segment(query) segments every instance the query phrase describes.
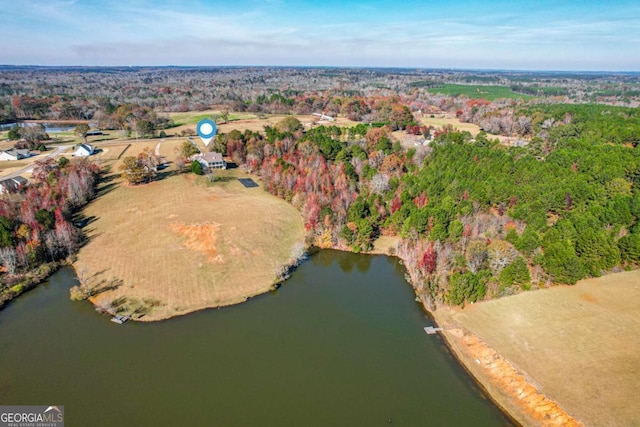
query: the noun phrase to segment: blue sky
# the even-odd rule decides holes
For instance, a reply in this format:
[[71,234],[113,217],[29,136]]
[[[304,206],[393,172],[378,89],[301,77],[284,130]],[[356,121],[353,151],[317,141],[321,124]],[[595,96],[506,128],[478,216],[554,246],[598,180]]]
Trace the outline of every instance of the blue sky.
[[617,70],[640,71],[640,1],[619,0],[581,1],[566,0],[500,1],[351,1],[229,0],[225,1],[67,0],[0,0],[0,64],[63,65],[301,65],[465,68],[551,70]]

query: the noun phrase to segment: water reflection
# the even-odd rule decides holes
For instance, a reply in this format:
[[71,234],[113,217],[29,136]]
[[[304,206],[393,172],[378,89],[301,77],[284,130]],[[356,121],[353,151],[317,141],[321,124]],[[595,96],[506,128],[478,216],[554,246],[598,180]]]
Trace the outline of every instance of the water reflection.
[[[330,267],[336,260],[342,272],[347,273],[351,273],[355,268],[357,272],[364,273],[369,271],[373,257],[371,256],[331,250],[317,250],[317,249],[312,252],[311,260],[315,265],[325,267]],[[335,252],[340,252],[338,257]]]

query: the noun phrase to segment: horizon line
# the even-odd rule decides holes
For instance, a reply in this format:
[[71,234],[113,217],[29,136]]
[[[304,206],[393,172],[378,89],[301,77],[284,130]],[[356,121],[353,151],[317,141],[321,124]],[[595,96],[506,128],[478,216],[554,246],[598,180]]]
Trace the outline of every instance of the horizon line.
[[640,70],[617,70],[595,69],[542,69],[510,68],[438,67],[417,66],[361,65],[278,65],[274,64],[268,65],[232,65],[228,64],[222,65],[178,65],[174,64],[160,65],[142,65],[138,64],[118,65],[82,65],[76,64],[54,65],[18,64],[0,64],[0,68],[19,68],[23,67],[36,68],[314,68],[321,69],[325,68],[330,69],[379,69],[422,70],[455,71],[496,72],[556,73],[578,73],[601,74],[605,73],[614,74],[640,74]]

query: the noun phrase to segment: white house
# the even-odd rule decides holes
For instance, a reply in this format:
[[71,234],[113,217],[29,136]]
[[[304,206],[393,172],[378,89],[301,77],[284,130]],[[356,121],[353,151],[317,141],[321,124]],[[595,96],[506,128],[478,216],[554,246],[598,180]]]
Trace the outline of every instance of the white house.
[[312,116],[320,118],[321,121],[327,121],[331,122],[335,121],[335,118],[324,114],[325,113],[312,113]]
[[0,152],[0,161],[12,161],[19,160],[25,158],[31,157],[31,154],[29,150],[21,149],[16,149],[15,148]]
[[207,152],[192,156],[191,159],[199,162],[204,168],[215,169],[226,169],[227,164],[223,157],[221,153],[213,152]]
[[89,144],[80,144],[76,149],[73,154],[73,156],[84,157],[93,155],[95,150],[93,146]]

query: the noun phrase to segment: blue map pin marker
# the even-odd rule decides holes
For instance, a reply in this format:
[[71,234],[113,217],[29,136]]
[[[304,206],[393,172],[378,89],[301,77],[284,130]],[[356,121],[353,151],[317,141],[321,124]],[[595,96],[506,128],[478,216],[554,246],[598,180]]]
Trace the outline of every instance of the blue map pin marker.
[[206,147],[211,141],[216,134],[217,128],[215,122],[209,119],[203,119],[198,122],[196,130],[198,135]]

